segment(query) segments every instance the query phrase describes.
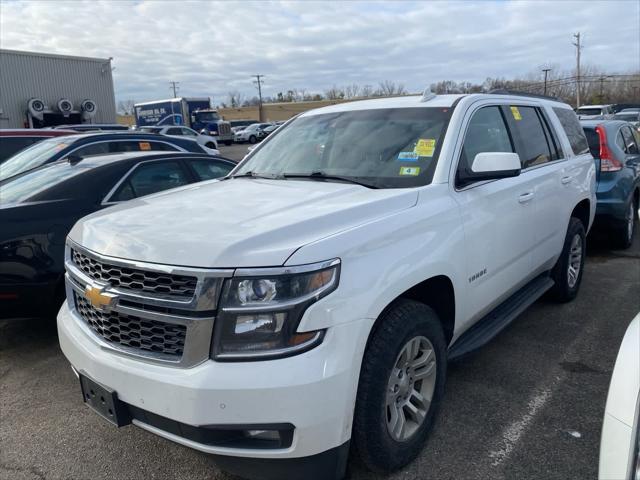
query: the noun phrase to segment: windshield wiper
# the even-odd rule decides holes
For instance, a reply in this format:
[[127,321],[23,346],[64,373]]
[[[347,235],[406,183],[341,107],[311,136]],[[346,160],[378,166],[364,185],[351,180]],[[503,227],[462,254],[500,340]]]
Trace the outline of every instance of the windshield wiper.
[[375,185],[357,180],[351,177],[340,176],[327,174],[322,171],[314,171],[308,174],[284,173],[280,176],[285,179],[292,178],[305,178],[317,180],[333,180],[342,181],[350,183],[359,185],[368,188],[372,189],[376,189],[381,188]]
[[277,175],[272,175],[262,174],[256,173],[252,171],[248,171],[243,173],[225,177],[225,178],[221,180],[226,180],[236,178],[249,178],[270,179],[277,179]]

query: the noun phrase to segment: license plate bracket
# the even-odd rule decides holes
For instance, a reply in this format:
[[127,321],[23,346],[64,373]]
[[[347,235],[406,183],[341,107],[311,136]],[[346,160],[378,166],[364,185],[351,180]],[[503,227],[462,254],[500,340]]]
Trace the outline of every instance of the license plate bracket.
[[129,411],[125,403],[119,400],[115,391],[98,383],[80,372],[79,377],[84,403],[88,406],[95,412],[117,427],[121,427],[131,423],[131,419]]

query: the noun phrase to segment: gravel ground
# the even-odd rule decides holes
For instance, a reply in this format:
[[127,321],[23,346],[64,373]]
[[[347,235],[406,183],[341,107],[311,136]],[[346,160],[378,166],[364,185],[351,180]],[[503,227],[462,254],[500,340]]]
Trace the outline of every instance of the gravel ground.
[[[487,346],[461,361],[450,365],[446,396],[431,438],[420,457],[402,471],[387,477],[370,474],[353,459],[348,467],[351,480],[378,479],[579,479],[596,478],[601,424],[609,381],[620,341],[630,320],[640,309],[640,235],[629,251],[616,252],[591,241],[582,288],[576,301],[561,306],[542,298]],[[40,479],[229,479],[228,475],[219,472],[209,456],[172,443],[132,426],[116,429],[83,406],[78,383],[58,347],[53,319],[37,320],[12,320],[0,322],[0,479]],[[247,145],[222,147],[222,155],[241,155]]]

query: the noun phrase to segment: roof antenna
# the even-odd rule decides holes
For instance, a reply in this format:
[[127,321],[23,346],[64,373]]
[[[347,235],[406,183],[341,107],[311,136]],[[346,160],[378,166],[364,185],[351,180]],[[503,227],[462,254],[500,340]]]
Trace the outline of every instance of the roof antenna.
[[436,97],[436,94],[432,92],[431,91],[429,87],[427,87],[423,92],[422,97],[420,101],[422,102],[426,102]]

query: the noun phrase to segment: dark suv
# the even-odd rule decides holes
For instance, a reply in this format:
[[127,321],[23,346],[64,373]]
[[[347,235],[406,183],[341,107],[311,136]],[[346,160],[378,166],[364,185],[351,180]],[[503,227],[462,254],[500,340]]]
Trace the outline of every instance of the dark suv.
[[208,153],[195,141],[187,138],[161,137],[152,134],[132,133],[91,133],[65,136],[45,140],[17,153],[0,165],[0,181],[4,180],[42,165],[66,158],[80,158],[93,155],[99,155],[140,151],[171,151],[190,152],[204,154]]

